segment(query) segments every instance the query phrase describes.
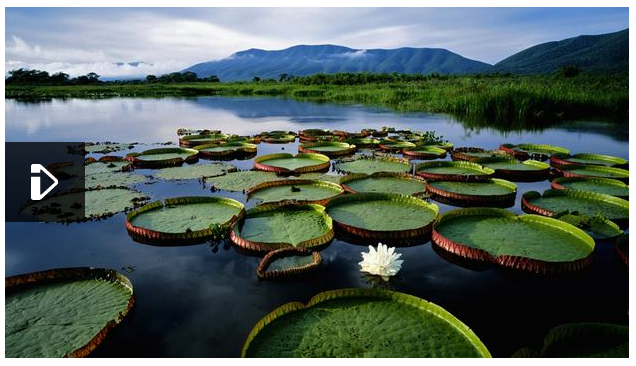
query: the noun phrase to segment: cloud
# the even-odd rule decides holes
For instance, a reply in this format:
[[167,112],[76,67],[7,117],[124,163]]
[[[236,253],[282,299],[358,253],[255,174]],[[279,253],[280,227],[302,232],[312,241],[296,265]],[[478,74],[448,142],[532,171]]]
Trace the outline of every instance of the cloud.
[[351,59],[358,59],[363,58],[367,56],[367,52],[365,49],[361,49],[353,52],[347,52],[339,54],[334,55],[334,57],[344,58]]
[[[103,75],[124,76],[140,71],[158,73],[179,70],[196,63],[226,58],[239,51],[251,48],[281,49],[300,44],[335,44],[363,50],[374,48],[429,47],[445,48],[469,58],[493,63],[534,44],[586,34],[598,34],[628,28],[628,8],[622,8],[168,8],[6,8],[5,13],[5,61],[5,65],[36,65],[48,71],[59,70],[71,73],[83,72],[90,67],[98,67]],[[138,69],[114,66],[112,63],[142,61],[153,65]],[[346,57],[363,57],[365,53],[346,55]]]

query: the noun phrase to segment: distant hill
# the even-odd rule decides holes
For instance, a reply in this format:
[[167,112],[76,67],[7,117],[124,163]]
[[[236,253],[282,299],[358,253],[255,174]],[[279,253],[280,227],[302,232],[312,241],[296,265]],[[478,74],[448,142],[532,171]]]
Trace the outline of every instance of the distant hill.
[[547,73],[552,72],[564,66],[577,66],[583,71],[627,71],[629,60],[629,29],[617,32],[599,35],[584,35],[559,41],[544,43],[528,48],[501,61],[494,66],[495,71],[525,74]]
[[388,73],[414,73],[467,74],[491,71],[492,66],[486,63],[469,59],[445,49],[429,48],[369,49],[367,50],[355,49],[334,45],[299,45],[282,50],[270,51],[259,49],[254,49],[238,52],[225,59],[200,63],[183,70],[195,72],[200,78],[216,74],[222,81],[250,80],[255,76],[262,78],[277,78],[284,73],[296,76],[302,76],[320,73],[355,72]]

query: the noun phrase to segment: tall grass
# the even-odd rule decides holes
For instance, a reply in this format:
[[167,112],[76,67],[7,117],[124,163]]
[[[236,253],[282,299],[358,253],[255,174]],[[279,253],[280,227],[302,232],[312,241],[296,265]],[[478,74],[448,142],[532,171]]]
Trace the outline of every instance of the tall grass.
[[143,84],[137,85],[121,85],[107,84],[91,86],[6,87],[6,98],[43,98],[82,97],[86,98],[168,96],[238,95],[243,96],[282,96],[306,101],[344,103],[357,103],[384,106],[398,111],[413,112],[436,112],[449,113],[464,119],[504,126],[520,123],[549,124],[562,119],[578,119],[609,118],[619,121],[626,121],[628,117],[628,79],[624,76],[596,75],[581,75],[571,78],[552,76],[503,76],[473,77],[467,76],[447,77],[416,82],[397,82],[354,85],[307,85],[274,82],[242,83]]

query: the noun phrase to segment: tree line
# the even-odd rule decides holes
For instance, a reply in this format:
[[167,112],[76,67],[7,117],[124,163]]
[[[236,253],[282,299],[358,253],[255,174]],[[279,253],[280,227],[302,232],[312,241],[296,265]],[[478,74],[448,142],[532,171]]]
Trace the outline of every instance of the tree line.
[[196,73],[188,71],[184,72],[175,72],[162,75],[158,77],[154,75],[148,75],[143,79],[138,79],[107,81],[100,80],[100,75],[93,72],[72,78],[68,74],[61,72],[50,74],[46,71],[36,70],[32,70],[22,68],[15,70],[8,71],[8,77],[5,77],[5,85],[36,85],[53,86],[76,85],[116,84],[136,84],[153,83],[164,84],[194,82],[220,82],[219,78],[213,75],[205,78],[199,78]]

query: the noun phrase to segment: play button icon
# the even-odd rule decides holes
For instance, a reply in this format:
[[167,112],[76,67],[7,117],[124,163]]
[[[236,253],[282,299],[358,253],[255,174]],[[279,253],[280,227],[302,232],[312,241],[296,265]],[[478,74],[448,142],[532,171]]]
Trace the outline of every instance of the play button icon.
[[58,180],[45,168],[40,164],[31,164],[31,173],[34,174],[44,173],[54,182],[43,192],[41,192],[41,180],[39,176],[31,176],[31,194],[30,196],[31,200],[36,200],[38,201],[45,197],[50,191],[58,185]]

